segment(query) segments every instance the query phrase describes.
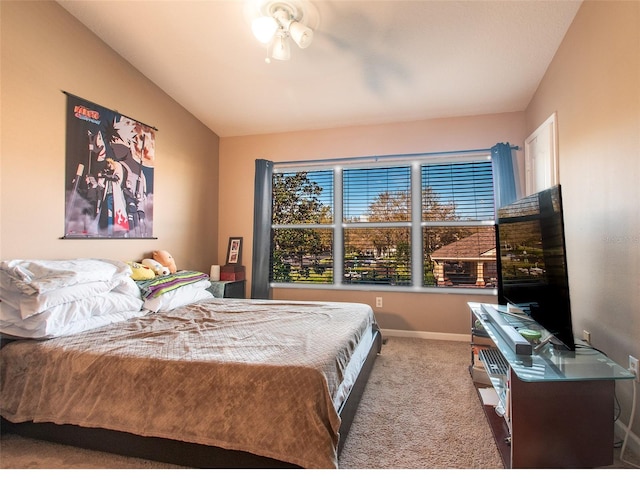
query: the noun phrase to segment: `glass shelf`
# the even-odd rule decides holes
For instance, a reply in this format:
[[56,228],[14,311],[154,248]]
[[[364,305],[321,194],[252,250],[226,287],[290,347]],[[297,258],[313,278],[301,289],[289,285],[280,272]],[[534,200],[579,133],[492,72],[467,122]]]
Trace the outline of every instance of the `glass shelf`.
[[[600,352],[583,343],[577,343],[575,351],[562,350],[554,347],[551,343],[544,345],[539,351],[535,351],[530,355],[517,355],[499,333],[496,325],[483,312],[479,303],[468,303],[474,315],[480,322],[486,333],[495,344],[519,379],[528,382],[563,381],[605,380],[634,379],[633,374]],[[535,328],[541,332],[543,340],[549,333],[527,317],[517,318],[509,315],[510,324],[517,329],[520,327],[530,329]],[[506,306],[495,306],[498,310],[506,312]]]

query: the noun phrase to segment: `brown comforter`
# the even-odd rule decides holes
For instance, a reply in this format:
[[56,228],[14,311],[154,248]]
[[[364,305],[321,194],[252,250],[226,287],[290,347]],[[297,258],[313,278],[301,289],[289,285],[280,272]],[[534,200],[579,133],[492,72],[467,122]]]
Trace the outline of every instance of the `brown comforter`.
[[310,468],[337,468],[337,449],[340,420],[332,402],[346,366],[360,338],[374,321],[372,309],[363,304],[291,302],[215,299],[175,309],[169,313],[153,314],[73,336],[42,341],[24,340],[5,345],[0,354],[0,403],[2,416],[13,422],[26,421],[64,423],[123,431],[145,436],[155,436],[245,451]]

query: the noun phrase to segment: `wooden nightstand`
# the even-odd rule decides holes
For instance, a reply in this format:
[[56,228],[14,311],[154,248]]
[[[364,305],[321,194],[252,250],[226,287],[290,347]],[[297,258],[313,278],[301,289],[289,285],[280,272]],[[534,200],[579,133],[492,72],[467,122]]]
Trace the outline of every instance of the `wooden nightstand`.
[[215,298],[237,298],[241,299],[245,298],[245,280],[238,280],[236,281],[211,281],[211,286],[207,290],[212,293]]

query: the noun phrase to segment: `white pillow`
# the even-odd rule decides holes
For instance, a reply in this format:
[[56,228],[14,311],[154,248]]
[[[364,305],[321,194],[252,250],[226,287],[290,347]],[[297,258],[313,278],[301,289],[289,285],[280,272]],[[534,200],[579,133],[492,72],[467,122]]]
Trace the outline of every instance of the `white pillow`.
[[74,259],[72,260],[13,260],[0,262],[0,279],[3,289],[10,288],[30,295],[44,292],[63,287],[86,283],[108,281],[119,276],[131,276],[131,270],[125,262],[102,259]]
[[141,291],[140,289],[132,277],[128,276],[128,277],[123,278],[123,280],[116,285],[112,290],[116,292],[134,297],[138,299],[142,300]]
[[0,288],[0,299],[20,311],[21,318],[25,319],[31,316],[45,311],[59,305],[83,299],[91,298],[113,290],[124,294],[131,295],[140,299],[140,292],[138,288],[130,277],[116,277],[116,278],[106,281],[72,285],[38,294],[29,295],[11,290]]
[[171,310],[178,307],[202,300],[214,298],[213,296],[207,289],[210,285],[209,281],[204,280],[192,284],[188,284],[164,293],[157,297],[145,299],[143,308],[153,312],[162,312]]
[[72,335],[87,331],[114,323],[121,322],[145,315],[148,312],[138,311],[127,311],[99,316],[88,317],[86,320],[73,322],[54,331],[47,331],[47,326],[44,322],[38,329],[34,330],[25,329],[19,325],[1,322],[0,324],[0,333],[9,336],[17,338],[40,339],[48,339],[52,338]]
[[[112,291],[92,297],[65,303],[52,307],[25,319],[21,317],[20,311],[5,302],[0,302],[0,332],[20,337],[37,338],[50,338],[68,334],[72,331],[84,330],[103,325],[117,319],[122,320],[146,314],[142,309],[143,300],[132,296]],[[95,318],[107,316],[104,320]],[[113,317],[107,317],[113,314],[119,314]]]

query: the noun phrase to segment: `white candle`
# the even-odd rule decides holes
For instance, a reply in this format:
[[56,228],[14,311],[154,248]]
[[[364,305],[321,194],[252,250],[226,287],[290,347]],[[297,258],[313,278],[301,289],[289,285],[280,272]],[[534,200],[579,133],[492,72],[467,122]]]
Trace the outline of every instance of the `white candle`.
[[211,266],[210,275],[210,280],[213,281],[219,281],[220,279],[220,265],[213,265]]

